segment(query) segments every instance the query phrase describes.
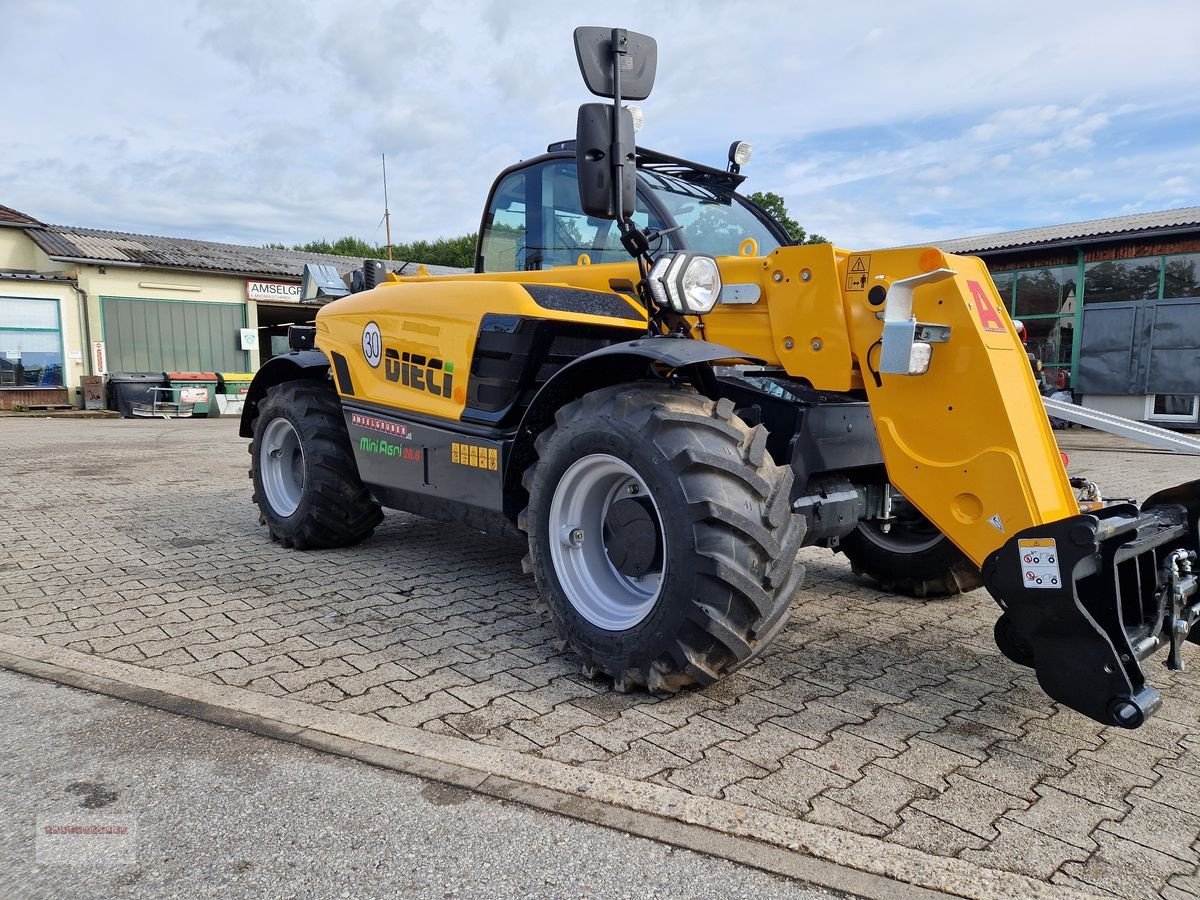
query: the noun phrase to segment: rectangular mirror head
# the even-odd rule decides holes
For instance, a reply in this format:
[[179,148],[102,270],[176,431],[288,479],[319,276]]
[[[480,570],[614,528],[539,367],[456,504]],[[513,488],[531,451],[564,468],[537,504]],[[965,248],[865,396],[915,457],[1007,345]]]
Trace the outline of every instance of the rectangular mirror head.
[[[614,172],[610,153],[614,143],[611,124],[612,106],[602,103],[581,104],[577,121],[576,156],[581,208],[585,215],[603,219],[617,219],[614,192]],[[636,191],[635,147],[632,116],[627,108],[621,107],[619,114],[619,132],[617,144],[625,163],[622,169],[622,205],[624,219],[633,215]]]
[[612,99],[614,95],[612,36],[615,30],[623,34],[624,52],[619,59],[622,100],[642,100],[648,97],[654,84],[657,61],[657,45],[655,39],[650,36],[627,30],[581,25],[574,30],[574,40],[578,63],[586,85],[593,94]]

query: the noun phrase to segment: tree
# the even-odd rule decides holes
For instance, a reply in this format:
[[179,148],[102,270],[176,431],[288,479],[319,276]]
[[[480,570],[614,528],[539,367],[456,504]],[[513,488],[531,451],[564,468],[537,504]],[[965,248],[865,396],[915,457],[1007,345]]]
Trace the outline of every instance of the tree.
[[776,221],[796,243],[807,244],[830,243],[828,239],[818,234],[810,234],[794,219],[789,215],[783,197],[773,192],[755,192],[749,195],[749,199],[758,205]]
[[[392,259],[397,262],[408,262],[464,268],[474,268],[476,234],[467,234],[458,237],[440,238],[433,241],[422,240],[392,245]],[[387,245],[375,246],[363,240],[352,236],[345,236],[333,242],[323,239],[291,246],[294,251],[354,257],[360,259],[388,259]],[[265,245],[265,249],[286,249],[283,244],[274,243]]]

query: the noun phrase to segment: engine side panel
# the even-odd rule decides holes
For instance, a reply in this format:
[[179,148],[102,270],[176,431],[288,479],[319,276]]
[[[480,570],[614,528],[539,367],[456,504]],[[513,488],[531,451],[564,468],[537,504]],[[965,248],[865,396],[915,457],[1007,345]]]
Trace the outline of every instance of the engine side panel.
[[335,362],[339,391],[343,397],[376,407],[398,410],[458,422],[467,407],[471,365],[485,316],[498,315],[557,321],[636,336],[646,330],[644,311],[627,297],[609,292],[599,297],[561,285],[544,307],[518,282],[477,281],[466,286],[459,278],[433,281],[390,282],[375,289],[342,298],[322,308],[316,319],[316,346]]

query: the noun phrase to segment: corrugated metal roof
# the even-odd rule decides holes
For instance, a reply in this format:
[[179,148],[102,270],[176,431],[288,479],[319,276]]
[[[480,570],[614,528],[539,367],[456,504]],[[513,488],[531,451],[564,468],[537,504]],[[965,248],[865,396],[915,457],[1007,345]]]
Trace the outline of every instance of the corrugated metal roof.
[[1180,209],[1152,212],[1059,225],[1004,232],[932,242],[936,246],[951,253],[967,253],[1042,245],[1119,235],[1150,234],[1163,229],[1200,225],[1200,206]]
[[29,226],[42,224],[37,220],[28,215],[14,209],[0,205],[0,225]]
[[[135,264],[149,267],[212,271],[249,275],[288,276],[299,279],[305,263],[321,263],[334,266],[342,275],[362,265],[362,260],[352,257],[263,248],[181,238],[137,234],[64,226],[48,226],[27,228],[27,234],[50,258],[87,261],[97,264]],[[462,273],[469,269],[427,265],[431,275]],[[405,274],[415,274],[416,261],[405,268]],[[398,270],[403,262],[396,260],[393,265]]]
[[65,274],[45,273],[38,273],[23,271],[0,271],[0,280],[38,281],[53,282],[62,282],[73,283],[75,279],[69,275]]

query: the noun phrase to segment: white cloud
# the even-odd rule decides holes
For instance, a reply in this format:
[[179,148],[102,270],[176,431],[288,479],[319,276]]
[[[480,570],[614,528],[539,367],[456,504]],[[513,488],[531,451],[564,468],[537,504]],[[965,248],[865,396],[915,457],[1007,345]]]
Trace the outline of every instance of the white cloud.
[[[387,152],[394,234],[401,240],[474,231],[490,181],[501,168],[572,133],[576,104],[590,100],[577,74],[570,32],[582,17],[573,7],[548,0],[455,0],[445,3],[290,0],[185,0],[172,4],[135,0],[113,8],[80,0],[7,0],[0,45],[10,76],[0,84],[9,135],[0,162],[0,202],[56,222],[254,242],[374,235],[383,208],[378,155]],[[747,188],[781,192],[804,227],[858,248],[1041,224],[1049,214],[1081,219],[1160,204],[1198,204],[1197,129],[1178,127],[1200,109],[1200,78],[1193,47],[1200,11],[1193,3],[1163,1],[1151,7],[1075,0],[1055,5],[1055,27],[1033,0],[957,7],[946,17],[940,7],[869,2],[847,9],[817,2],[678,0],[652,5],[621,0],[586,18],[646,31],[660,40],[659,76],[641,139],[651,146],[719,165],[730,139],[747,138],[758,147]]]

